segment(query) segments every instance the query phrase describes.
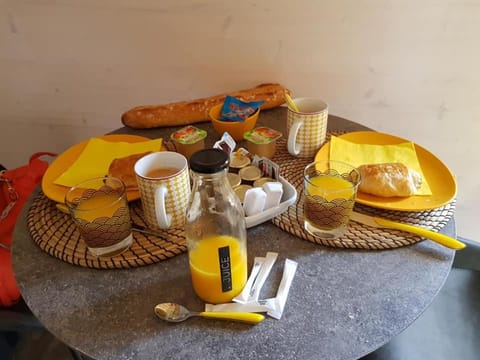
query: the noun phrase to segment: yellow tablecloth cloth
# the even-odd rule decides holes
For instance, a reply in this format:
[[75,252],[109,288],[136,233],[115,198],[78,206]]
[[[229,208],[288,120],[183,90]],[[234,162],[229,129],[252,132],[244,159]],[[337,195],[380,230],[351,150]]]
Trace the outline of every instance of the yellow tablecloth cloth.
[[422,185],[415,195],[431,195],[432,193],[427,181],[423,173],[417,157],[414,144],[412,142],[408,142],[392,145],[357,144],[331,135],[330,148],[330,160],[342,161],[356,167],[366,164],[390,163],[395,162],[402,163],[408,167],[416,171],[421,175],[423,180]]
[[162,146],[162,139],[158,139],[141,142],[136,142],[132,143],[126,142],[112,142],[97,138],[91,138],[82,152],[75,162],[62,174],[53,182],[56,184],[71,187],[82,181],[92,178],[105,176],[108,172],[108,169],[113,159],[146,152],[150,151],[153,152],[160,151]]

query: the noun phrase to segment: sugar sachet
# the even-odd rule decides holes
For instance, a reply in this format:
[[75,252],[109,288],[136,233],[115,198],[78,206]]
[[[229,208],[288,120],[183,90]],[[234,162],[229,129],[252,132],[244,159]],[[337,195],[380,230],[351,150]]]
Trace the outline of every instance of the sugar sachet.
[[247,281],[247,283],[241,293],[234,298],[233,297],[233,301],[239,303],[246,303],[258,300],[260,293],[261,289],[269,274],[276,260],[278,253],[272,252],[268,252],[264,258],[255,259],[255,262],[261,265],[257,268],[256,264],[254,264],[251,275]]
[[[274,304],[272,307],[275,308],[267,313],[267,314],[277,319],[280,319],[283,313],[283,312],[291,285],[297,269],[298,263],[290,259],[286,259],[285,262],[284,270],[281,282],[275,298],[274,299]],[[257,302],[261,305],[263,305],[261,301]],[[265,305],[268,306],[268,301]]]
[[282,316],[292,282],[299,264],[295,261],[290,259],[285,260],[282,278],[275,297],[266,299],[259,299],[259,294],[264,282],[270,271],[277,256],[277,253],[272,253],[268,252],[266,257],[256,257],[254,265],[250,276],[241,294],[233,299],[234,302],[221,304],[205,304],[205,311],[234,312],[265,312],[270,316],[279,320]]

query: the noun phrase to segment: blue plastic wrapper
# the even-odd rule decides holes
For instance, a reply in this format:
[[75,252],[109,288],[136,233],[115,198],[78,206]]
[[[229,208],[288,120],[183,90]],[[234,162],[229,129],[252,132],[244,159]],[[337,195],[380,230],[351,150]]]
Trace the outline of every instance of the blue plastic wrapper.
[[250,102],[244,102],[236,98],[231,96],[227,96],[225,100],[221,111],[219,120],[223,121],[238,122],[242,122],[257,111],[260,106],[264,103],[264,101]]

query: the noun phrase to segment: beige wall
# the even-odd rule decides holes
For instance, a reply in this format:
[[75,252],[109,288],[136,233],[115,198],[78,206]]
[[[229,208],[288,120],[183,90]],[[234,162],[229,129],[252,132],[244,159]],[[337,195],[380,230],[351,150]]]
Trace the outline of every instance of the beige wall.
[[120,127],[120,113],[134,105],[186,99],[250,87],[263,82],[279,82],[291,88],[296,96],[318,96],[329,102],[331,113],[351,119],[381,131],[398,135],[421,144],[442,159],[458,177],[457,225],[459,235],[480,239],[480,231],[474,227],[480,195],[479,171],[472,166],[478,164],[480,126],[477,118],[480,111],[480,46],[480,1],[441,0],[407,1],[376,0],[310,1],[253,0],[249,1],[139,0],[0,0],[0,104],[2,109],[0,127],[0,162],[9,167],[24,163],[30,153],[40,150],[60,151],[81,140]]

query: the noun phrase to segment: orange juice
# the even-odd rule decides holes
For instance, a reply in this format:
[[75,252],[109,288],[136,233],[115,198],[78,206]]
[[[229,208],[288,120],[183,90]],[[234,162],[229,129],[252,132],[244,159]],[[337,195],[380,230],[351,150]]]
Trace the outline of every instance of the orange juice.
[[310,178],[307,185],[307,193],[311,196],[320,196],[324,198],[328,201],[331,201],[337,198],[350,199],[354,194],[354,185],[350,182],[340,177],[325,175],[321,175]]
[[199,241],[194,248],[189,250],[189,257],[191,274],[193,286],[196,293],[202,300],[211,303],[222,303],[231,301],[231,299],[241,292],[247,280],[247,255],[240,245],[239,240],[233,237],[225,235],[207,237]]
[[126,206],[125,200],[124,202],[119,195],[120,194],[110,193],[97,192],[95,195],[87,199],[85,199],[79,202],[74,212],[75,217],[92,223],[96,219],[102,217],[112,217],[117,210],[122,207]]
[[346,230],[355,202],[357,188],[360,182],[360,174],[356,168],[348,164],[335,161],[325,160],[314,162],[307,165],[304,171],[304,202],[303,206],[304,224],[304,229],[313,236],[328,239],[336,239],[343,235]]
[[345,179],[340,177],[328,175],[319,175],[311,178],[305,181],[306,190],[304,201],[304,210],[305,224],[307,231],[314,232],[320,229],[325,230],[331,230],[340,229],[348,223],[350,215],[354,205],[356,187],[352,183]]

